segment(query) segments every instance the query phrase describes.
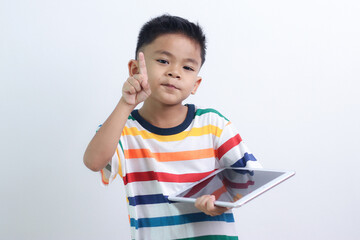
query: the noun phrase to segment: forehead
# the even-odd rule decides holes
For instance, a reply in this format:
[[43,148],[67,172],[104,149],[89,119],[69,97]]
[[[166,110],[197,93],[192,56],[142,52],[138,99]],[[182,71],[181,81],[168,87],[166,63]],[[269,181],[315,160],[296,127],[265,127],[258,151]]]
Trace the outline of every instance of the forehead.
[[183,58],[187,59],[192,58],[201,63],[201,49],[199,43],[185,35],[176,33],[177,34],[167,34],[161,35],[149,44],[143,48],[144,54],[154,54],[164,52],[169,52],[177,58]]

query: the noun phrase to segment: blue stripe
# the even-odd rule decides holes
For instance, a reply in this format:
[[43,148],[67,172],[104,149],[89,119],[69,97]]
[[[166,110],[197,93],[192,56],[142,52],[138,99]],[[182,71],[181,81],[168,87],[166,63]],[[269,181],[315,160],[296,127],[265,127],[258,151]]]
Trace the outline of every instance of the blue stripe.
[[147,204],[152,204],[165,203],[169,203],[168,196],[164,196],[163,194],[155,194],[151,195],[140,195],[133,197],[128,197],[129,203],[129,205],[133,206]]
[[230,166],[233,167],[246,167],[246,163],[249,161],[257,161],[255,157],[254,158],[253,154],[249,154],[246,152],[243,157],[236,162],[232,165]]
[[232,213],[226,213],[216,216],[212,217],[201,212],[200,213],[196,213],[180,215],[176,216],[158,217],[154,218],[141,218],[137,220],[133,218],[130,219],[131,227],[135,227],[136,229],[140,228],[149,227],[158,227],[167,226],[178,225],[197,222],[214,221],[230,222],[234,222],[234,218]]

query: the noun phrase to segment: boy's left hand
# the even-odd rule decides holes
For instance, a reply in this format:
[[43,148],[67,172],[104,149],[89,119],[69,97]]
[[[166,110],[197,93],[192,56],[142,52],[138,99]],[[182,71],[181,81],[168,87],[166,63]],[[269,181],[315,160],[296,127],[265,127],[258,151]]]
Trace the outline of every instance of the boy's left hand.
[[223,214],[225,212],[231,208],[224,207],[220,207],[215,205],[214,206],[215,196],[211,195],[204,195],[196,199],[195,206],[197,208],[206,214],[211,216],[215,216]]

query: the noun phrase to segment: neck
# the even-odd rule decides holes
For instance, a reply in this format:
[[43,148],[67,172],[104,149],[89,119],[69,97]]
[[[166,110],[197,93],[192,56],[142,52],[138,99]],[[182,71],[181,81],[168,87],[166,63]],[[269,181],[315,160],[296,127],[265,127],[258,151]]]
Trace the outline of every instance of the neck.
[[175,127],[181,124],[185,119],[188,111],[187,107],[181,104],[175,105],[155,105],[148,103],[145,101],[143,105],[139,110],[139,114],[147,121],[151,124],[157,127],[162,128],[170,128]]

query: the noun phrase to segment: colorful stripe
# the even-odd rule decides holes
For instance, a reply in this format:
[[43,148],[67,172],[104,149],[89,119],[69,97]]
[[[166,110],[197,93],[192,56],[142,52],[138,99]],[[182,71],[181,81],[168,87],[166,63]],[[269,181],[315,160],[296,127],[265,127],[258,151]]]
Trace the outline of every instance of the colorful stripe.
[[255,157],[251,154],[247,153],[244,153],[244,156],[233,164],[232,163],[231,167],[246,167],[248,161],[257,161]]
[[223,130],[218,127],[210,124],[199,128],[193,128],[189,131],[184,131],[180,133],[172,135],[166,136],[168,135],[160,135],[149,132],[145,130],[140,130],[139,131],[137,127],[124,127],[123,132],[123,136],[140,136],[144,139],[154,139],[158,141],[163,142],[179,141],[183,140],[188,137],[196,137],[210,134],[215,136],[219,138]]
[[118,159],[118,172],[121,178],[123,177],[122,170],[121,160],[118,148],[117,147],[116,152]]
[[220,113],[214,109],[209,108],[207,109],[198,109],[195,114],[196,116],[200,116],[204,114],[210,113],[214,113],[223,118],[227,121],[230,121],[227,118]]
[[185,197],[190,197],[194,195],[204,188],[204,187],[208,185],[215,176],[215,175],[211,177],[210,177],[204,181],[199,184],[195,185],[188,193],[183,196]]
[[149,227],[160,227],[167,226],[178,225],[197,222],[216,221],[230,222],[234,222],[234,218],[232,213],[226,213],[216,216],[213,217],[201,212],[202,213],[195,213],[173,216],[160,217],[150,218],[141,218],[137,220],[133,218],[130,219],[131,223],[131,227],[135,227],[136,229],[140,228]]
[[125,177],[123,179],[125,185],[129,184],[127,183],[146,181],[150,181],[169,182],[184,183],[189,182],[189,183],[198,181],[215,171],[216,170],[212,170],[212,171],[201,173],[176,174],[173,174],[161,172],[147,171],[149,172],[141,172],[127,173]]
[[133,197],[128,197],[129,205],[134,206],[138,205],[151,204],[165,203],[169,203],[168,196],[164,196],[163,194],[153,194],[151,195],[140,195]]
[[128,120],[136,121],[136,119],[131,115],[129,115],[128,118]]
[[[200,180],[212,173],[219,167],[228,166],[245,167],[251,161],[257,161],[243,144],[240,136],[234,129],[230,121],[216,110],[212,109],[197,109],[192,105],[188,105],[188,113],[184,122],[177,127],[166,129],[162,129],[152,125],[140,116],[136,110],[129,116],[121,136],[116,154],[119,161],[119,167],[114,165],[111,172],[105,168],[102,173],[104,183],[116,172],[122,175],[127,195],[127,202],[129,209],[132,238],[141,239],[151,236],[157,236],[161,239],[205,240],[203,239],[232,240],[237,240],[233,215],[228,212],[216,217],[212,217],[198,211],[194,206],[188,207],[187,203],[178,202],[175,204],[168,200],[168,194],[189,184]],[[219,189],[212,194],[219,196],[225,191],[225,186],[217,185]],[[241,189],[253,184],[251,181],[238,185],[228,181]],[[190,190],[187,194],[192,195],[201,193],[201,187]],[[203,185],[211,184],[214,178],[209,178]],[[117,164],[113,158],[113,163]]]
[[127,159],[144,158],[151,158],[155,159],[159,162],[181,161],[208,158],[215,157],[215,152],[213,148],[209,148],[207,149],[193,150],[189,151],[169,152],[152,152],[148,149],[132,149],[126,150],[125,149],[124,154]]
[[242,140],[239,134],[236,135],[228,140],[222,145],[217,149],[218,157],[218,159],[221,159],[223,155],[225,155],[229,150],[238,145],[239,145]]
[[101,173],[102,182],[104,185],[108,185],[109,183],[109,178],[108,180],[105,176],[105,172],[103,172],[107,170],[103,169],[99,172]]
[[227,190],[225,186],[226,185],[222,185],[221,187],[211,194],[215,196],[215,199],[219,199],[222,194],[226,192],[227,192]]

